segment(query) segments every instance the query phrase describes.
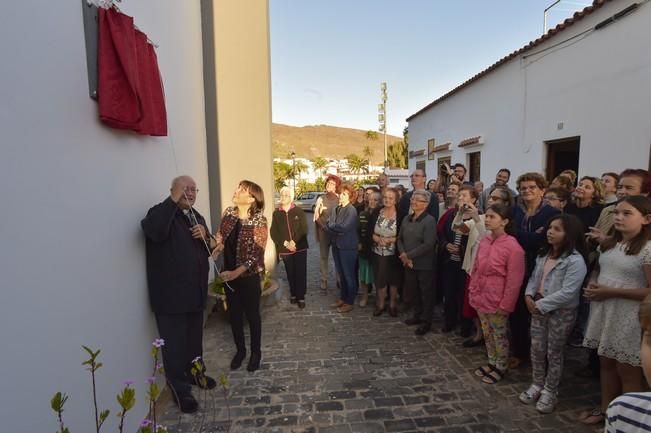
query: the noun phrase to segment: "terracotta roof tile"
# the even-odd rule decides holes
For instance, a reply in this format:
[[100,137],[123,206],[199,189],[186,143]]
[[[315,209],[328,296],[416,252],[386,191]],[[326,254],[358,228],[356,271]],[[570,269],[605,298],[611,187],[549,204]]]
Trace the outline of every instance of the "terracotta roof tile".
[[594,0],[592,5],[588,6],[582,10],[574,13],[572,17],[566,19],[555,27],[551,29],[545,34],[529,43],[523,47],[502,58],[495,63],[458,86],[454,88],[410,116],[405,120],[409,121],[415,117],[431,108],[484,76],[507,62],[520,55],[545,42],[556,35],[592,13],[613,0]]

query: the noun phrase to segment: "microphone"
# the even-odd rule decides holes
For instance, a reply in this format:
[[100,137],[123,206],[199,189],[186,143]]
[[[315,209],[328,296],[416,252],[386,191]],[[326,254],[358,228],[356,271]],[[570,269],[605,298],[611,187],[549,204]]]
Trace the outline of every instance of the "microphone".
[[199,224],[197,219],[194,213],[190,210],[188,213],[188,216],[193,227]]

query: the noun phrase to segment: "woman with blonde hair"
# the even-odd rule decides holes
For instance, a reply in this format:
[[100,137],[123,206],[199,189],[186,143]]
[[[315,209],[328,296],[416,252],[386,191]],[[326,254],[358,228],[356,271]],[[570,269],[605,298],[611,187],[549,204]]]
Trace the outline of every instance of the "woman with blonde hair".
[[590,227],[593,227],[596,223],[604,206],[604,189],[601,180],[594,177],[584,176],[580,180],[578,185],[573,194],[573,202],[567,204],[563,212],[577,216],[584,226],[584,233],[588,232]]

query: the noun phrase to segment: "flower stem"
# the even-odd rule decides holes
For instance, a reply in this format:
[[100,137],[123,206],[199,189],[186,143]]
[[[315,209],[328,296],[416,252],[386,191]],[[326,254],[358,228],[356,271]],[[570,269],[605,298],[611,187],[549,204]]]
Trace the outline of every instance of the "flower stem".
[[97,401],[96,389],[95,370],[95,364],[94,361],[91,365],[92,387],[95,416],[96,426],[96,432],[99,433],[100,430],[99,419]]

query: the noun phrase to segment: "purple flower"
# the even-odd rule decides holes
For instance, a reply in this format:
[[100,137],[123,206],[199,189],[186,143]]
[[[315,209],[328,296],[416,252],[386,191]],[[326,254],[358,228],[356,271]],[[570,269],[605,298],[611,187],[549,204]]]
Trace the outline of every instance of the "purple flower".
[[123,382],[124,386],[129,387],[133,385],[134,383],[134,382],[130,380],[126,380],[128,381]]
[[154,376],[150,376],[152,377],[147,378],[146,383],[148,383],[150,385],[155,383],[156,382],[156,378]]
[[160,338],[156,338],[158,339],[155,339],[153,343],[152,343],[154,347],[159,348],[160,348],[165,345],[164,339]]
[[160,363],[156,363],[155,368],[157,370],[161,369],[163,366],[163,364],[159,362]]
[[146,418],[140,422],[139,428],[145,428],[149,427],[152,423],[152,421]]

